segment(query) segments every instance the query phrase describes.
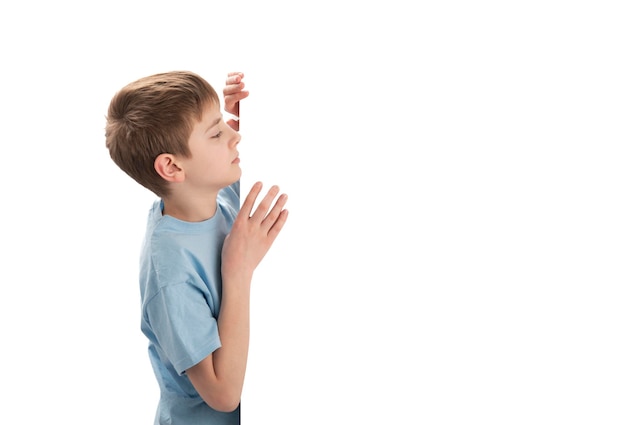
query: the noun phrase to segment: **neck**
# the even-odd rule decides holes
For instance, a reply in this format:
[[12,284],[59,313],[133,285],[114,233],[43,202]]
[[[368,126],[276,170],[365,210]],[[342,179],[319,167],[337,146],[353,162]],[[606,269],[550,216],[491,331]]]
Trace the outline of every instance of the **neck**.
[[180,220],[190,222],[199,222],[207,220],[213,217],[216,211],[217,205],[217,193],[204,193],[202,196],[185,194],[173,195],[163,198],[164,209],[163,210],[163,215],[168,215]]

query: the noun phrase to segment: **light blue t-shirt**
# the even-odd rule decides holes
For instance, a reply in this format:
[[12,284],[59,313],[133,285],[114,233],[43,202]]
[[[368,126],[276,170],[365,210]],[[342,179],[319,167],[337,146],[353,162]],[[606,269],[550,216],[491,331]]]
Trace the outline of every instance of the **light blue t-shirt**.
[[239,186],[238,182],[220,191],[217,199],[218,206],[214,217],[202,222],[186,222],[162,214],[163,206],[162,201],[156,200],[150,211],[140,261],[141,329],[149,341],[148,353],[160,388],[161,395],[155,419],[155,424],[189,425],[194,424],[240,424],[240,407],[231,413],[216,412],[202,400],[185,373],[187,369],[195,365],[221,346],[217,325],[221,296],[221,251],[225,237],[229,233],[240,206]]

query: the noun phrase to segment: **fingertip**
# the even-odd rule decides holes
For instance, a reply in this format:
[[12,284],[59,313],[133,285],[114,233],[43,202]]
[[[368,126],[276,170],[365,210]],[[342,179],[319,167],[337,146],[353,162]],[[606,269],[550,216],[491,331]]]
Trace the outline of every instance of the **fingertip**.
[[262,182],[258,181],[251,185],[249,192],[249,196],[256,198],[261,191],[263,185]]

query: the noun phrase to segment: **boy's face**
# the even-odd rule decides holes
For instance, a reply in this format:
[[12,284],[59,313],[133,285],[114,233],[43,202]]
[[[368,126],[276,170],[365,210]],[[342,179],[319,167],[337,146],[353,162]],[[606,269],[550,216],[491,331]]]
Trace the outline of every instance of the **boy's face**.
[[241,176],[237,146],[240,140],[240,134],[231,128],[223,119],[219,104],[213,104],[205,108],[201,121],[196,123],[193,128],[188,142],[191,153],[191,157],[182,159],[182,164],[185,174],[185,182],[192,188],[203,192],[207,190],[217,191],[239,180]]

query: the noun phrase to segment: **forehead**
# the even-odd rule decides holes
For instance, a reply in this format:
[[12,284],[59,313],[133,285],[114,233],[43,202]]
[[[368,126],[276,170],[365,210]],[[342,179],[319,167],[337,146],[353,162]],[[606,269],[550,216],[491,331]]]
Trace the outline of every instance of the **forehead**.
[[208,102],[202,110],[202,113],[199,120],[196,119],[193,126],[193,133],[203,133],[207,131],[213,127],[218,124],[222,117],[220,106],[219,102]]
[[200,122],[212,121],[221,116],[221,110],[219,102],[210,101],[203,107]]

